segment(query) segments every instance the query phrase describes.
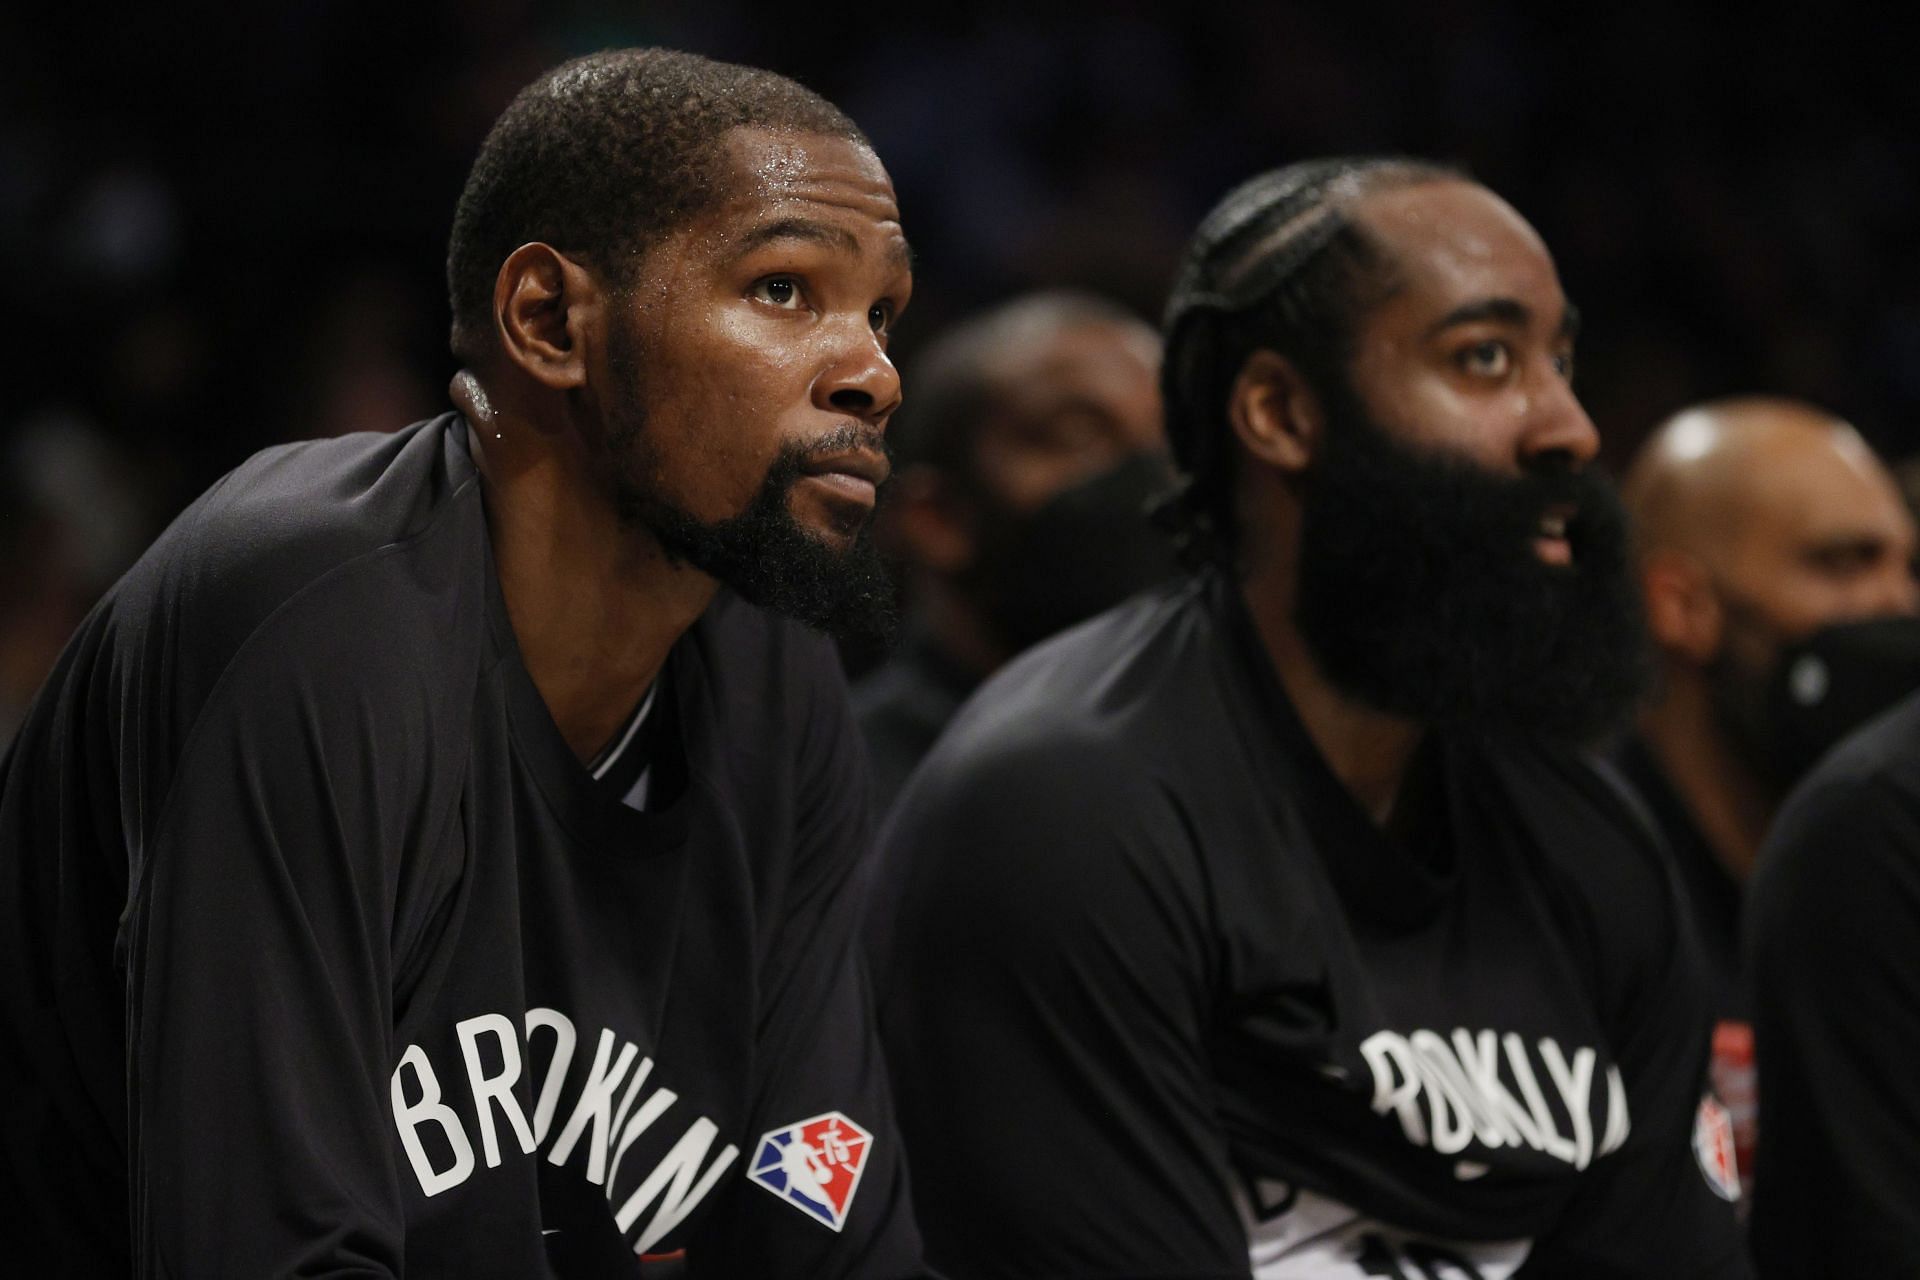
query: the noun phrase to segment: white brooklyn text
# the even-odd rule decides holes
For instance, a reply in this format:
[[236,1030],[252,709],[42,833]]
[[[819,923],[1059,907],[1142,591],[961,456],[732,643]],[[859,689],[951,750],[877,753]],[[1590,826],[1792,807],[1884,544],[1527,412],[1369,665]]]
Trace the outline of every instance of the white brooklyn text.
[[[1373,1111],[1395,1115],[1408,1141],[1446,1155],[1460,1152],[1476,1139],[1487,1149],[1528,1147],[1584,1170],[1594,1159],[1620,1148],[1630,1131],[1626,1089],[1616,1065],[1606,1067],[1603,1080],[1596,1080],[1597,1052],[1582,1045],[1568,1055],[1554,1039],[1543,1037],[1530,1046],[1518,1034],[1456,1028],[1449,1038],[1426,1028],[1406,1034],[1382,1029],[1359,1046],[1374,1078]],[[1604,1125],[1596,1126],[1596,1089],[1605,1085]],[[1549,1087],[1560,1107],[1558,1116],[1546,1092]]]
[[[679,1100],[675,1091],[657,1086],[639,1098],[654,1069],[654,1060],[607,1028],[600,1031],[592,1065],[556,1133],[554,1127],[578,1039],[572,1020],[554,1009],[527,1010],[521,1027],[502,1014],[484,1014],[455,1024],[464,1066],[460,1074],[472,1098],[482,1158],[489,1169],[501,1165],[503,1134],[523,1155],[542,1149],[552,1164],[564,1167],[585,1142],[584,1177],[604,1190],[611,1206],[622,1162],[633,1144]],[[419,1045],[408,1045],[391,1078],[392,1107],[399,1136],[424,1193],[430,1198],[462,1184],[477,1171],[475,1148],[458,1112],[446,1103],[439,1073]],[[720,1130],[711,1119],[695,1117],[669,1151],[613,1209],[614,1220],[637,1254],[650,1249],[689,1215],[738,1156],[738,1148],[728,1143],[709,1164],[707,1157]],[[537,1032],[551,1037],[554,1048],[537,1092],[529,1079],[528,1094],[536,1103],[529,1119],[514,1091],[526,1067],[522,1044],[531,1045]],[[438,1129],[451,1153],[444,1167],[437,1167],[421,1136],[427,1128]],[[654,1210],[635,1235],[633,1229],[648,1209]],[[492,1042],[492,1055],[482,1054],[483,1042]],[[488,1061],[500,1064],[490,1074]]]

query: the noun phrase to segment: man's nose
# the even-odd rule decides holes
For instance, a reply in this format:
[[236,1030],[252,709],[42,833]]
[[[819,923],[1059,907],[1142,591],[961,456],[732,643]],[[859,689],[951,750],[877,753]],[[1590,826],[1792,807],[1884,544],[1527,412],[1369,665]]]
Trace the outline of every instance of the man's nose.
[[883,423],[901,403],[902,391],[899,375],[877,335],[863,325],[858,334],[843,344],[814,386],[814,403],[822,409],[853,416],[870,423]]
[[1550,383],[1538,393],[1520,443],[1522,468],[1526,469],[1550,456],[1562,457],[1576,469],[1583,468],[1598,455],[1600,444],[1597,430],[1569,384],[1556,373]]
[[1906,561],[1890,555],[1872,580],[1863,612],[1870,616],[1893,615],[1912,615],[1920,612],[1920,583],[1916,582],[1911,566]]

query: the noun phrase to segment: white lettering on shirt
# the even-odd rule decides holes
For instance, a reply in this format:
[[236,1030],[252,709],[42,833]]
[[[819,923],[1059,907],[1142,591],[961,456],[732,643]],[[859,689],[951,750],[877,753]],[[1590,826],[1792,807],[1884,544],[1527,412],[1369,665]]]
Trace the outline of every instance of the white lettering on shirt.
[[[546,1148],[549,1162],[564,1167],[586,1138],[583,1177],[602,1187],[611,1206],[622,1162],[639,1137],[662,1119],[680,1098],[671,1088],[643,1089],[656,1064],[609,1028],[600,1031],[595,1058],[575,1094],[567,1121],[549,1147],[546,1141],[558,1112],[579,1038],[572,1020],[553,1008],[527,1010],[521,1034],[510,1017],[486,1013],[455,1024],[465,1075],[487,1168],[502,1162],[496,1113],[504,1118],[524,1155]],[[406,1047],[392,1075],[390,1089],[396,1128],[424,1195],[436,1196],[466,1182],[477,1170],[475,1151],[458,1111],[444,1100],[441,1083],[426,1052],[418,1044]],[[639,1254],[661,1241],[698,1206],[740,1154],[732,1143],[708,1159],[721,1130],[710,1118],[695,1115],[667,1154],[641,1178],[611,1215]],[[554,1043],[530,1124],[515,1087],[533,1088],[531,1041],[536,1030],[551,1031]],[[450,1165],[438,1170],[421,1134],[427,1126],[438,1126],[453,1154]],[[501,1066],[491,1075],[482,1044],[492,1040]],[[409,1073],[418,1084],[419,1100],[407,1102]]]
[[[1582,1045],[1568,1055],[1552,1037],[1542,1037],[1531,1050],[1518,1034],[1457,1028],[1449,1038],[1423,1028],[1406,1035],[1386,1029],[1372,1034],[1359,1047],[1375,1082],[1371,1107],[1379,1115],[1394,1114],[1407,1141],[1451,1156],[1475,1140],[1488,1149],[1525,1146],[1581,1169],[1623,1145],[1632,1129],[1624,1083],[1616,1066],[1606,1066],[1604,1102],[1595,1097],[1596,1050]],[[1542,1087],[1538,1061],[1561,1106],[1557,1115]],[[1604,1124],[1597,1150],[1594,1139],[1597,1106],[1604,1106]]]
[[[391,1098],[397,1127],[405,1149],[425,1195],[431,1197],[465,1181],[474,1170],[474,1152],[455,1112],[442,1102],[442,1089],[425,1053],[416,1045],[407,1048],[391,1078]],[[439,1125],[453,1150],[453,1164],[444,1171],[435,1171],[419,1135],[419,1125],[430,1122]],[[421,1101],[409,1105],[405,1100],[403,1072],[411,1067],[421,1087]]]

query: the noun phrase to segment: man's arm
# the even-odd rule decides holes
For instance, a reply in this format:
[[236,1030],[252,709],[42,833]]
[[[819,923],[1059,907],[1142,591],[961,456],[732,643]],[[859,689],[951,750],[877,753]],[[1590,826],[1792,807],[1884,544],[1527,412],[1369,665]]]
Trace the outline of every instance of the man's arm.
[[[1718,1102],[1707,1101],[1711,1017],[1703,966],[1679,883],[1656,850],[1658,837],[1641,820],[1636,803],[1621,816],[1635,831],[1637,848],[1600,848],[1593,852],[1621,860],[1611,873],[1595,879],[1621,892],[1604,900],[1596,928],[1610,933],[1610,944],[1633,938],[1638,955],[1614,960],[1630,971],[1616,978],[1609,997],[1612,1048],[1627,1094],[1631,1131],[1619,1150],[1597,1161],[1564,1211],[1559,1225],[1536,1244],[1521,1275],[1559,1280],[1620,1280],[1655,1276],[1677,1280],[1741,1280],[1751,1274],[1730,1200],[1739,1185],[1732,1163],[1731,1133],[1719,1124]],[[1716,1155],[1725,1156],[1725,1167],[1714,1170]]]
[[787,670],[804,710],[786,754],[796,761],[796,825],[793,862],[779,898],[764,905],[779,914],[762,958],[752,1113],[735,1185],[721,1210],[688,1245],[689,1265],[697,1275],[820,1278],[925,1275],[888,1080],[877,1041],[869,984],[857,943],[866,867],[871,847],[870,796],[866,762],[837,662],[825,645],[808,643]]
[[234,1275],[388,1276],[401,1272],[404,1236],[389,1106],[393,894],[402,832],[416,827],[426,720],[409,645],[367,632],[368,616],[343,595],[337,611],[306,608],[263,629],[237,654],[185,740],[166,798],[140,857],[120,940],[126,974],[130,1185],[135,1273],[143,1276]]
[[869,926],[884,1029],[930,1262],[952,1276],[1238,1276],[1248,1273],[1247,1236],[1230,1202],[1226,1145],[1214,1112],[1204,1041],[1208,1019],[1206,927],[1191,841],[1170,800],[1128,763],[1067,742],[990,752],[939,751],[906,792],[882,840],[881,884]]
[[1920,1057],[1920,817],[1912,796],[1871,779],[1838,775],[1818,780],[1784,809],[1758,865],[1750,899],[1749,940],[1755,979],[1760,1110],[1757,1180],[1752,1228],[1762,1275],[1920,1275],[1920,1082],[1913,1070]]

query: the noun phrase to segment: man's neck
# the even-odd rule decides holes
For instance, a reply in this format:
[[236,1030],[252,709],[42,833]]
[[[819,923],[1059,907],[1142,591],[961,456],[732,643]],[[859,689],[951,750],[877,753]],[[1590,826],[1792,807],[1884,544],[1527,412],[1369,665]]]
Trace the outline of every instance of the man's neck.
[[1710,850],[1736,881],[1745,882],[1777,808],[1777,796],[1741,760],[1715,722],[1707,693],[1698,682],[1676,673],[1661,698],[1640,716],[1639,730],[1650,751],[1690,814]]
[[530,425],[502,423],[499,439],[476,440],[470,431],[469,446],[482,475],[488,529],[507,611],[526,667],[569,747],[583,763],[593,757],[622,725],[658,675],[674,643],[708,606],[718,586],[712,578],[683,564],[672,564],[652,537],[621,520],[603,486],[594,479],[589,460],[571,449],[567,436],[537,434]]
[[1389,827],[1411,760],[1425,733],[1423,725],[1364,706],[1337,689],[1326,677],[1293,619],[1293,585],[1291,567],[1272,559],[1252,567],[1240,585],[1248,610],[1281,684],[1305,730],[1332,772],[1377,826]]

